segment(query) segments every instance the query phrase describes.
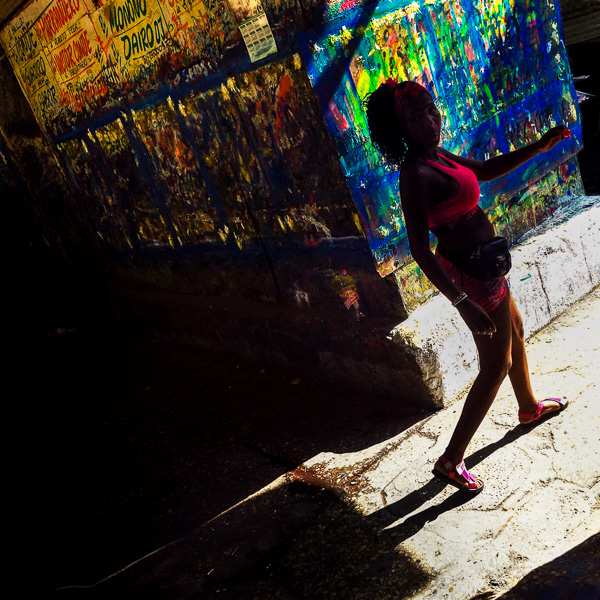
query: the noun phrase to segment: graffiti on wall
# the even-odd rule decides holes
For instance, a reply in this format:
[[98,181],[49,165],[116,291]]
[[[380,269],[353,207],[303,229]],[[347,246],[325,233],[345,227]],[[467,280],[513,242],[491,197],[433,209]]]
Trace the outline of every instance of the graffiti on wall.
[[118,250],[149,248],[188,248],[202,243],[241,249],[268,240],[271,245],[315,246],[324,240],[361,234],[361,229],[331,142],[318,112],[318,106],[298,55],[285,61],[230,78],[225,85],[206,91],[193,91],[180,98],[171,96],[121,112],[115,120],[80,132],[56,144],[73,185],[89,207],[87,211],[101,238],[110,246]]
[[[84,117],[92,117],[112,106],[133,102],[152,95],[165,86],[174,88],[212,78],[223,79],[223,73],[236,71],[272,54],[278,50],[275,34],[288,49],[294,31],[286,31],[286,24],[305,22],[305,7],[292,0],[275,0],[266,7],[257,0],[164,0],[33,0],[2,29],[0,39],[24,92],[42,128],[53,135],[63,134]],[[239,9],[249,6],[252,10],[249,14]],[[242,22],[238,23],[234,15],[238,14]],[[309,0],[307,7],[317,0]]]
[[[444,130],[442,145],[450,151],[482,160],[518,148],[536,139],[548,128],[562,122],[574,132],[571,142],[541,156],[511,174],[483,186],[481,204],[502,231],[508,227],[508,220],[515,217],[510,199],[560,165],[568,164],[558,196],[580,185],[576,163],[569,160],[581,146],[581,130],[576,99],[561,34],[557,2],[550,0],[463,0],[452,2],[445,0],[391,0],[384,5],[356,3],[357,8],[345,12],[346,4],[327,2],[328,17],[338,16],[316,31],[302,35],[302,53],[312,83],[320,99],[330,135],[334,141],[347,180],[381,274],[386,276],[409,259],[409,250],[398,195],[398,173],[388,168],[370,140],[363,101],[388,77],[419,82],[430,91],[443,116]],[[540,205],[520,212],[542,214],[553,207]]]
[[[182,248],[202,243],[239,248],[267,239],[311,245],[323,238],[361,234],[361,229],[311,87],[298,55],[247,71],[230,69],[232,63],[244,65],[277,49],[274,39],[284,40],[285,23],[300,23],[303,9],[294,0],[278,0],[268,3],[214,0],[33,0],[0,32],[0,38],[22,88],[42,128],[53,137],[67,175],[86,207],[85,212],[105,244],[119,251],[144,248]],[[267,8],[272,42],[246,47],[239,25],[264,14]]]
[[[192,21],[194,13],[205,8],[204,2],[182,2],[183,6],[189,6],[191,13],[171,0],[114,0],[110,2],[87,0],[34,0],[0,32],[0,39],[24,91],[42,127],[48,131],[56,121],[74,121],[80,113],[88,114],[106,103],[107,99],[118,94],[126,96],[135,86],[148,87],[156,86],[156,78],[165,62],[172,59],[176,48],[191,37],[190,22],[198,23],[194,29],[223,25],[219,20],[221,13],[231,19],[228,12],[217,13],[206,20]],[[203,52],[207,47],[195,36],[191,48]],[[231,22],[230,33],[235,33],[235,26]],[[216,40],[223,38],[222,33]]]

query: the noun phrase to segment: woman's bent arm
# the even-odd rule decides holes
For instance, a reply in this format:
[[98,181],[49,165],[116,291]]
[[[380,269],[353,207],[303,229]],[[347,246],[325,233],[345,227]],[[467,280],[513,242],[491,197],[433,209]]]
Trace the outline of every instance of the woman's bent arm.
[[[431,251],[429,244],[428,211],[430,192],[427,177],[423,170],[423,166],[411,164],[404,167],[401,173],[400,182],[400,195],[410,249],[414,259],[433,285],[449,300],[453,301],[463,292],[451,279]],[[484,310],[467,298],[458,304],[457,308],[468,326],[475,333],[488,333],[496,331],[493,322]]]

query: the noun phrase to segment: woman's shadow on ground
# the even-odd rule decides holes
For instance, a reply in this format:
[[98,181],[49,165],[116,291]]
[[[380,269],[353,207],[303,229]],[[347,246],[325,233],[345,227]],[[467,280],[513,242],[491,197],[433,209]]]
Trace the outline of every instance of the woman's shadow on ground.
[[[412,491],[402,498],[387,505],[381,509],[371,514],[368,518],[381,527],[386,529],[386,534],[393,537],[394,541],[399,544],[419,531],[428,523],[434,521],[444,513],[467,503],[474,497],[468,493],[459,489],[440,503],[415,513],[421,507],[435,498],[446,487],[445,483],[435,478],[433,478],[421,487]],[[465,459],[465,464],[468,469],[472,469],[481,462],[501,448],[517,440],[528,431],[520,425],[506,432],[504,436],[497,441],[487,445]],[[401,519],[405,519],[393,527],[389,527],[390,524]]]

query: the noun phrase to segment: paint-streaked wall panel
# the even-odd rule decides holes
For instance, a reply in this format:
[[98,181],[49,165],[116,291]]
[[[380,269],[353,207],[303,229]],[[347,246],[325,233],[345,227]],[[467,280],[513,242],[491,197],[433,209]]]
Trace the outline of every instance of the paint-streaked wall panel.
[[[561,36],[558,6],[551,0],[463,0],[455,2],[444,0],[393,0],[384,4],[371,3],[343,13],[345,5],[328,4],[341,15],[317,30],[302,35],[303,55],[311,80],[320,99],[330,134],[335,141],[344,171],[381,274],[387,275],[410,258],[398,195],[398,173],[388,169],[369,137],[363,102],[388,77],[420,81],[432,94],[444,118],[444,147],[453,152],[482,160],[518,148],[535,139],[546,129],[559,123],[569,126],[573,134],[571,140],[540,156],[507,176],[483,186],[481,204],[495,219],[500,230],[512,229],[507,222],[519,215],[508,210],[507,201],[570,159],[582,145],[577,101]],[[566,180],[556,194],[582,193],[579,178],[575,174]],[[536,211],[541,213],[553,207],[539,206]]]
[[86,209],[91,223],[95,227],[100,238],[110,247],[120,250],[128,250],[133,248],[133,238],[131,224],[127,218],[129,211],[123,203],[123,199],[115,189],[107,180],[106,173],[102,168],[98,154],[94,152],[93,142],[89,139],[74,138],[59,145],[59,150],[65,163],[67,172],[71,181]]
[[138,149],[137,155],[131,143],[131,130],[126,130],[126,125],[120,117],[115,121],[94,131],[91,135],[98,145],[114,176],[117,189],[121,196],[126,199],[130,206],[137,237],[141,244],[162,247],[174,247],[177,243],[176,235],[161,203],[153,181],[152,172],[143,162]]
[[180,243],[184,245],[194,244],[204,241],[214,241],[218,239],[219,218],[216,209],[210,199],[196,153],[180,129],[180,121],[182,117],[178,112],[172,99],[168,97],[166,101],[133,112],[133,121],[136,132],[144,144],[160,187],[160,193],[173,222]]

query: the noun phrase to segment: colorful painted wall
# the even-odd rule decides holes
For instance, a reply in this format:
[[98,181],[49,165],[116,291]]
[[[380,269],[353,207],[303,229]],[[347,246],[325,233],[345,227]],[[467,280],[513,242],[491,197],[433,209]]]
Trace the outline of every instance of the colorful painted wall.
[[[444,119],[443,146],[452,152],[482,160],[520,147],[538,138],[544,130],[562,122],[574,132],[570,142],[540,156],[509,175],[482,186],[481,206],[487,211],[499,232],[514,240],[554,211],[561,196],[582,194],[577,162],[571,159],[583,145],[577,102],[562,36],[558,3],[551,0],[420,0],[393,0],[377,3],[328,1],[325,26],[301,35],[302,56],[322,106],[329,131],[341,159],[341,163],[381,275],[387,275],[411,259],[398,198],[398,172],[388,168],[369,138],[364,103],[369,94],[388,78],[418,81],[431,92]],[[407,269],[397,272],[402,289],[421,288],[419,273]]]
[[[580,141],[578,114],[563,48],[556,5],[549,0],[480,0],[365,3],[307,0],[32,0],[0,30],[1,46],[39,127],[38,133],[9,125],[18,111],[0,107],[0,150],[17,178],[28,189],[42,221],[52,224],[52,235],[64,240],[65,253],[74,235],[60,231],[59,203],[63,203],[96,257],[117,312],[143,329],[217,343],[244,355],[259,347],[274,360],[307,361],[317,366],[342,355],[355,359],[367,349],[377,362],[395,361],[376,329],[397,323],[428,290],[421,273],[410,264],[397,194],[397,175],[385,168],[366,135],[362,100],[383,80],[391,75],[418,79],[433,92],[446,119],[446,147],[481,158],[519,146],[556,121],[567,122],[574,133],[571,145],[484,189],[484,204],[500,230],[515,236],[552,211],[559,194],[577,192],[578,172],[573,156]],[[36,180],[24,164],[32,154],[43,172]],[[40,196],[39,178],[50,192]]]

